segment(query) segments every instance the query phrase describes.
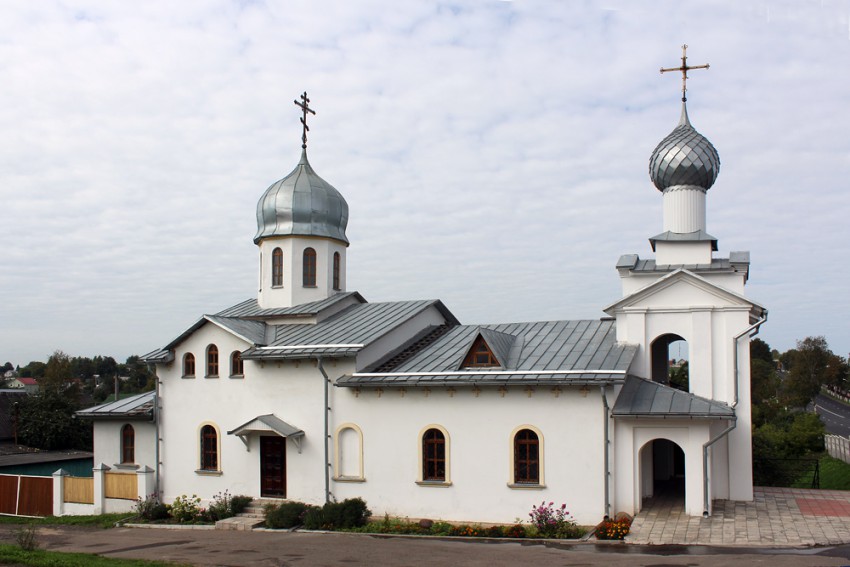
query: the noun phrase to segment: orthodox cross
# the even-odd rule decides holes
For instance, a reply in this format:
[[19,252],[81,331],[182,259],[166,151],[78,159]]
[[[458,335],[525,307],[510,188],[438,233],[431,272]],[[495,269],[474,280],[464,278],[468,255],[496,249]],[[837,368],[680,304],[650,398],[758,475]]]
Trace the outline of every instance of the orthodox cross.
[[686,82],[688,78],[687,71],[695,69],[709,69],[709,64],[694,66],[688,66],[686,52],[688,46],[686,44],[682,46],[683,51],[682,58],[682,66],[675,68],[661,68],[660,73],[675,71],[679,71],[682,72],[682,101],[686,103]]
[[308,113],[315,115],[315,111],[308,107],[310,101],[305,90],[305,92],[300,96],[301,102],[294,100],[294,104],[300,107],[303,111],[303,115],[300,119],[303,127],[302,134],[302,148],[306,150],[307,136],[307,132],[310,130],[306,120]]

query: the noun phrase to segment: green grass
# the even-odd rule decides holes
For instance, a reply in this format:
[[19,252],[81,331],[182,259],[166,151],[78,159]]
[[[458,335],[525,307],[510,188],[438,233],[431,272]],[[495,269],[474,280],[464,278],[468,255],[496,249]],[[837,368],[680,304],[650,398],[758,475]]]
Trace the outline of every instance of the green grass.
[[105,558],[101,556],[79,553],[68,553],[39,550],[25,551],[16,546],[0,544],[0,564],[33,567],[173,567],[179,564],[157,561]]
[[119,514],[110,514],[83,516],[62,516],[60,517],[50,516],[42,518],[34,518],[14,516],[4,516],[0,515],[0,524],[30,524],[39,526],[46,525],[90,526],[105,528],[112,528],[116,522],[129,518],[133,514],[123,513]]
[[826,455],[819,460],[820,474],[820,488],[831,490],[850,490],[850,466],[842,461]]

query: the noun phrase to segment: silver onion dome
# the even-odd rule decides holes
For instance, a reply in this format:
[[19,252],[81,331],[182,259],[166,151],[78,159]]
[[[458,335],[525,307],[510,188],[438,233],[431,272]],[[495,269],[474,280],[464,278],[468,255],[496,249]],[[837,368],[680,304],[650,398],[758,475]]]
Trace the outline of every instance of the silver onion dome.
[[649,174],[654,185],[662,192],[669,187],[685,185],[700,187],[707,190],[713,185],[719,172],[720,164],[719,154],[709,140],[694,129],[689,120],[685,103],[683,102],[681,119],[676,128],[658,144],[652,153],[649,164]]
[[316,174],[307,160],[306,150],[302,150],[301,159],[293,171],[282,179],[272,184],[261,197],[257,206],[258,231],[254,239],[255,244],[265,237],[293,235],[328,237],[349,244],[345,232],[348,220],[348,204],[336,189]]

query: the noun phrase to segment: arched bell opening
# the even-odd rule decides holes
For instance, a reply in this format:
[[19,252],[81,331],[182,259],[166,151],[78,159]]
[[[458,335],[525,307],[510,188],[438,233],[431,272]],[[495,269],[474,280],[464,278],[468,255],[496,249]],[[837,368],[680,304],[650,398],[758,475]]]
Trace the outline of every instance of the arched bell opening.
[[670,333],[656,337],[651,346],[651,380],[684,391],[690,391],[689,376],[689,358],[687,341],[679,335]]

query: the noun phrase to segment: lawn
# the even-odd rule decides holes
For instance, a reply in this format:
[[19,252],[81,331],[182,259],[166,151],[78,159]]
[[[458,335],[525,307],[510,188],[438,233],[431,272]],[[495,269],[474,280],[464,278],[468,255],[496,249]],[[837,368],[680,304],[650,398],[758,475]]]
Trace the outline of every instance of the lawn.
[[60,516],[62,517],[51,516],[40,518],[34,518],[15,516],[8,516],[0,515],[0,524],[30,524],[38,526],[43,525],[59,525],[92,526],[106,528],[114,527],[116,522],[130,518],[133,514],[122,513],[118,514],[111,514],[80,516]]
[[850,466],[842,461],[826,455],[819,460],[820,474],[820,488],[831,490],[850,490]]
[[155,561],[107,558],[101,556],[78,553],[67,553],[38,550],[30,551],[25,551],[14,545],[0,545],[0,565],[9,565],[33,567],[174,567],[179,564]]

